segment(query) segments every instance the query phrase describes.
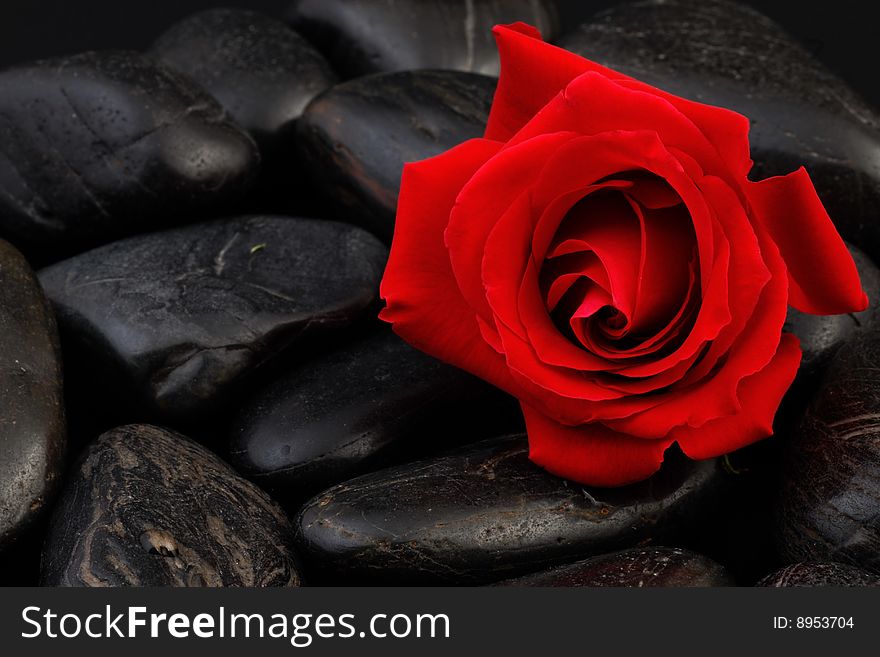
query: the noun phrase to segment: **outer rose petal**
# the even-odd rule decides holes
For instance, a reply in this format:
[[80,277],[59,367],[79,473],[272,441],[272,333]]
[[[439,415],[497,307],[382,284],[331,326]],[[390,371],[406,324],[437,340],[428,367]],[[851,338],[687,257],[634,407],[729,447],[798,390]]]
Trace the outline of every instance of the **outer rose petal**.
[[662,463],[665,450],[672,444],[673,439],[644,440],[618,433],[598,423],[583,425],[575,427],[561,425],[525,404],[521,404],[527,427],[531,460],[555,475],[596,486],[619,486],[644,480],[657,471]]
[[759,221],[764,225],[779,248],[788,269],[790,284],[789,304],[804,312],[821,315],[845,313],[865,310],[869,301],[862,288],[855,264],[820,200],[806,170],[802,167],[787,176],[774,177],[748,185],[748,196]]
[[742,409],[740,413],[710,421],[696,429],[685,426],[673,430],[670,434],[690,458],[703,459],[725,454],[772,435],[772,422],[782,398],[794,379],[801,359],[801,350],[797,338],[790,334],[783,334],[777,353],[771,362],[761,371],[742,380],[739,386],[738,393]]
[[576,77],[587,72],[597,72],[627,88],[650,92],[667,100],[698,126],[733,172],[745,176],[752,167],[748,138],[749,122],[746,117],[729,110],[688,100],[660,90],[572,53],[542,41],[539,33],[528,25],[518,23],[506,26],[495,26],[494,31],[501,61],[501,72],[485,135],[489,139],[507,141]]
[[405,165],[393,241],[380,292],[387,304],[380,314],[380,318],[393,324],[394,331],[412,345],[438,358],[467,370],[516,396],[517,390],[503,358],[483,340],[473,311],[465,302],[456,284],[444,242],[444,233],[457,193],[474,172],[500,149],[499,143],[474,138],[434,158]]

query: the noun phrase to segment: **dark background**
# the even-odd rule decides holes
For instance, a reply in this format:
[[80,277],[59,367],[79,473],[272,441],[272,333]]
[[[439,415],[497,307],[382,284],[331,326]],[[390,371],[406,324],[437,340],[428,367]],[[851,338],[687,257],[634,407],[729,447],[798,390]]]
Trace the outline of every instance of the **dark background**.
[[[103,48],[144,48],[162,31],[176,20],[194,11],[214,6],[242,6],[280,16],[288,4],[288,0],[256,0],[246,2],[211,0],[0,0],[0,68],[31,59]],[[750,0],[751,4],[778,21],[823,61],[875,105],[880,106],[880,86],[877,82],[877,45],[880,40],[880,25],[874,17],[878,13],[874,0],[837,0],[833,2],[811,2],[807,0]],[[563,25],[572,27],[598,10],[616,4],[615,0],[557,0],[562,9]]]

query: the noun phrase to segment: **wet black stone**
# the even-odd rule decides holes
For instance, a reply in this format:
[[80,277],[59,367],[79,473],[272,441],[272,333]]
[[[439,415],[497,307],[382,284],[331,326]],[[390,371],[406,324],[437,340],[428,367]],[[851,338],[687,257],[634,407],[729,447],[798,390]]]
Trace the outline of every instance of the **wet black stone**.
[[34,274],[22,255],[8,243],[0,240],[0,550],[21,539],[40,517],[51,501],[61,475],[65,443],[65,430],[60,359],[56,326],[47,301]]
[[495,581],[549,566],[650,541],[663,541],[699,524],[702,514],[722,486],[722,475],[715,461],[694,462],[672,453],[660,473],[640,484],[614,489],[587,488],[549,474],[528,461],[525,437],[517,436],[475,444],[451,455],[416,462],[364,475],[323,492],[304,506],[296,522],[297,544],[315,578],[331,582],[379,581],[383,582],[464,584]]
[[[477,433],[494,425],[497,436],[509,428],[509,418],[503,417],[499,396],[488,385],[407,345],[388,329],[384,329],[322,356],[300,364],[254,395],[234,421],[230,446],[230,461],[237,469],[281,500],[299,496],[299,501],[331,485],[412,454],[452,447],[470,437],[475,440],[488,434]],[[509,409],[509,417],[518,412],[518,407]]]
[[499,66],[497,50],[491,31],[496,24],[524,21],[539,28],[546,39],[552,39],[559,28],[554,3],[547,0],[475,0],[468,2],[453,0],[296,0],[288,12],[288,18],[295,28],[317,44],[338,71],[349,78],[375,72],[432,68],[469,71],[497,75]]
[[468,139],[482,136],[497,81],[487,76],[450,71],[416,71],[380,74],[350,81],[332,88],[319,96],[308,106],[298,124],[297,129],[302,160],[310,163],[309,170],[314,188],[334,214],[366,227],[387,241],[391,239],[402,171],[405,162],[420,160],[436,155]]
[[803,355],[798,378],[813,378],[825,368],[832,357],[846,341],[858,333],[872,330],[876,323],[877,310],[880,305],[880,271],[871,259],[855,246],[847,245],[858,269],[863,288],[867,294],[870,302],[869,308],[862,312],[848,314],[824,316],[810,315],[790,308],[783,331],[794,333],[800,339]]
[[72,472],[52,520],[43,555],[42,578],[44,586],[298,586],[300,579],[291,546],[292,528],[279,506],[257,487],[236,475],[227,465],[205,449],[182,435],[148,425],[128,425],[105,433],[88,448]]
[[738,111],[752,120],[750,139],[755,166],[751,175],[754,180],[789,172],[805,164],[823,201],[844,237],[877,259],[880,254],[880,122],[875,111],[786,34],[776,23],[745,5],[716,0],[651,0],[617,5],[557,41],[560,46],[676,94]]
[[303,340],[349,324],[374,304],[387,252],[377,239],[358,228],[337,222],[276,216],[253,216],[222,220],[124,240],[90,251],[42,270],[39,276],[56,311],[65,341],[70,343],[70,351],[83,353],[84,368],[77,383],[91,388],[104,381],[111,396],[134,404],[141,417],[191,418],[223,404],[265,363]]
[[824,383],[809,408],[800,426],[786,446],[779,507],[777,511],[777,541],[780,553],[787,562],[832,561],[851,564],[880,573],[880,475],[880,385],[880,335],[875,331],[858,336],[840,350],[833,360]]
[[220,8],[197,13],[176,24],[157,39],[150,52],[164,63],[194,79],[223,105],[235,121],[252,135],[263,151],[276,149],[285,130],[289,129],[313,97],[334,83],[335,78],[326,61],[307,41],[280,21],[260,13],[242,9]]
[[632,549],[596,557],[571,564],[560,566],[500,583],[506,586],[550,587],[701,587],[730,586],[734,582],[722,566],[704,556],[679,548],[650,547]]
[[129,52],[94,52],[12,68],[0,73],[0,232],[18,245],[37,251],[43,259],[50,252],[70,253],[79,248],[221,208],[244,193],[259,167],[259,153],[251,138],[230,121],[217,102],[190,81],[143,56]]
[[760,581],[756,586],[769,587],[819,587],[826,586],[843,587],[880,586],[880,578],[877,574],[868,572],[853,566],[829,562],[824,563],[816,562],[809,562],[789,565],[769,575]]

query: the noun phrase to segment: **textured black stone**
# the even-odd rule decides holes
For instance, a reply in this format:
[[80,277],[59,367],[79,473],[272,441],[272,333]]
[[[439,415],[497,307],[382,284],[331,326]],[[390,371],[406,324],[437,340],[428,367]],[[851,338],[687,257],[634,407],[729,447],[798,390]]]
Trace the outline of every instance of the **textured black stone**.
[[499,410],[493,392],[486,384],[407,345],[389,329],[385,329],[294,368],[254,395],[234,421],[230,446],[230,461],[237,469],[280,499],[309,496],[327,487],[410,454],[452,447],[475,433],[476,427],[494,424],[499,435],[505,431],[505,420],[494,416]]
[[551,475],[528,460],[526,439],[517,436],[479,443],[447,456],[423,460],[365,475],[326,490],[304,506],[296,522],[297,545],[315,577],[333,581],[367,581],[458,584],[488,582],[649,541],[662,541],[700,523],[701,515],[722,487],[723,476],[715,461],[694,462],[673,454],[658,474],[641,484],[613,489],[588,488]]
[[824,586],[845,587],[880,586],[880,578],[877,574],[868,572],[853,566],[830,562],[809,562],[789,565],[769,575],[760,581],[756,586],[769,587],[817,587]]
[[297,586],[300,580],[291,546],[292,529],[283,511],[264,492],[238,476],[217,457],[184,436],[149,425],[128,425],[105,433],[87,449],[70,476],[52,520],[43,555],[42,583],[54,586]]
[[877,310],[880,305],[880,270],[859,248],[848,245],[849,250],[856,264],[863,287],[868,296],[870,304],[868,309],[858,313],[824,316],[808,315],[790,307],[783,330],[795,334],[800,340],[803,356],[798,376],[811,378],[823,370],[833,356],[847,340],[859,333],[873,330],[876,324]]
[[447,71],[408,71],[370,76],[343,83],[318,96],[306,109],[297,127],[302,159],[308,162],[313,185],[333,214],[365,226],[387,241],[391,239],[403,164],[434,156],[468,139],[482,136],[496,85],[496,79],[476,74]]
[[730,586],[734,582],[722,566],[706,557],[684,549],[661,547],[637,548],[595,557],[582,561],[553,568],[500,583],[506,586],[550,587],[703,587]]
[[245,192],[258,170],[259,154],[254,141],[229,119],[216,101],[189,80],[135,52],[92,52],[18,67],[0,73],[0,233],[19,245],[37,251],[42,259],[51,251],[68,253],[80,248],[226,206]]
[[558,40],[560,46],[675,94],[735,110],[753,120],[750,138],[754,162],[753,179],[787,173],[805,164],[825,205],[844,237],[876,259],[880,254],[880,121],[875,111],[839,79],[829,72],[770,19],[745,5],[718,0],[651,0],[644,2],[619,4]]
[[546,39],[552,39],[559,28],[554,3],[547,0],[474,0],[467,2],[452,0],[296,0],[290,7],[288,18],[295,28],[316,43],[339,72],[350,78],[374,72],[433,68],[469,71],[497,75],[499,64],[497,50],[491,31],[496,24],[523,21],[538,27]]
[[787,444],[779,508],[777,513],[778,547],[786,561],[832,561],[851,564],[880,573],[880,424],[880,368],[880,334],[873,332],[858,336],[839,351],[827,373],[825,383],[810,406],[799,429]]
[[60,358],[56,325],[47,301],[34,274],[22,255],[10,244],[0,240],[0,550],[19,540],[39,517],[51,501],[61,475],[65,443],[65,435]]
[[273,154],[289,145],[293,124],[313,97],[334,83],[335,77],[326,61],[304,38],[276,19],[259,13],[242,9],[218,8],[197,13],[170,27],[153,45],[151,53],[164,63],[194,79],[217,99],[237,123],[248,131],[258,143],[264,155],[268,152]]
[[336,222],[276,216],[251,216],[212,222],[123,240],[42,269],[40,278],[55,308],[65,341],[84,354],[89,367],[79,384],[90,387],[105,379],[117,396],[131,401],[149,417],[189,418],[227,401],[229,394],[240,387],[258,367],[300,341],[349,324],[374,304],[387,252],[377,239],[359,228]]

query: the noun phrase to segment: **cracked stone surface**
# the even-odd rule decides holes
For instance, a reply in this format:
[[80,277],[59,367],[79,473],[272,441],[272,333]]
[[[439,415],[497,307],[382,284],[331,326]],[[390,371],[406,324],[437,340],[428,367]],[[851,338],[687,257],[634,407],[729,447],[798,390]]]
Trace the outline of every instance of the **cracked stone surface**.
[[86,370],[79,372],[81,386],[105,382],[108,395],[159,418],[191,418],[222,405],[266,362],[304,341],[349,324],[374,305],[387,251],[377,239],[361,229],[337,222],[277,216],[249,216],[211,222],[127,239],[96,249],[41,270],[40,279],[55,308],[66,346],[80,354]]
[[807,168],[823,201],[843,236],[876,259],[880,256],[880,121],[874,109],[817,61],[774,22],[745,4],[718,0],[651,0],[616,5],[558,40],[560,46],[670,92],[702,102],[723,106],[751,118],[750,144],[755,167],[750,177],[757,179],[788,173],[803,165]]
[[148,425],[127,425],[105,433],[88,448],[72,472],[53,516],[43,555],[42,577],[44,585],[97,587],[110,586],[298,586],[300,579],[291,546],[292,528],[279,506],[258,488],[235,474],[227,465],[205,449],[182,435]]
[[663,542],[681,533],[686,526],[693,527],[723,488],[723,475],[715,460],[694,462],[672,453],[659,473],[641,484],[614,489],[589,488],[552,476],[528,460],[525,436],[513,436],[472,445],[450,455],[423,460],[367,474],[329,489],[305,504],[296,522],[297,544],[306,568],[318,580],[329,582],[445,583],[454,584],[491,582],[573,560],[649,542]]
[[853,566],[830,562],[806,562],[789,565],[769,575],[760,581],[756,586],[769,587],[811,587],[824,586],[845,587],[868,586],[880,586],[880,576]]
[[354,77],[375,72],[421,69],[450,69],[497,75],[499,64],[497,50],[491,30],[496,24],[524,21],[539,28],[545,38],[552,39],[558,31],[558,20],[554,3],[548,0],[369,0],[295,0],[288,11],[288,19],[295,28],[317,44],[338,71],[346,77]]
[[781,482],[780,504],[777,513],[777,542],[780,553],[786,561],[831,561],[852,564],[880,574],[880,403],[880,336],[873,333],[860,335],[841,349],[835,357],[821,388],[809,408],[799,428],[787,443]]
[[16,67],[0,72],[0,234],[45,259],[49,253],[68,253],[138,231],[167,225],[201,211],[218,210],[244,193],[259,167],[259,154],[253,140],[230,120],[218,103],[191,81],[136,52],[93,52]]
[[376,332],[289,370],[253,396],[234,420],[228,458],[238,470],[282,500],[298,495],[299,501],[331,485],[414,454],[442,450],[492,434],[479,434],[480,428],[494,427],[497,435],[505,433],[511,417],[519,416],[519,409],[511,402],[507,418],[503,413],[501,395],[476,378],[412,348],[385,326]]
[[320,95],[307,107],[297,125],[298,141],[303,160],[311,163],[308,173],[316,191],[337,214],[367,228],[389,243],[392,236],[403,163],[432,157],[468,139],[482,136],[497,81],[488,76],[450,71],[406,71],[365,77],[340,84]]
[[734,582],[722,566],[707,557],[684,549],[663,547],[649,547],[632,549],[604,555],[501,582],[502,586],[557,587],[700,587],[731,586]]
[[59,345],[55,322],[47,301],[34,274],[22,255],[10,243],[0,240],[0,550],[19,540],[51,502],[62,472],[65,443],[65,430]]

